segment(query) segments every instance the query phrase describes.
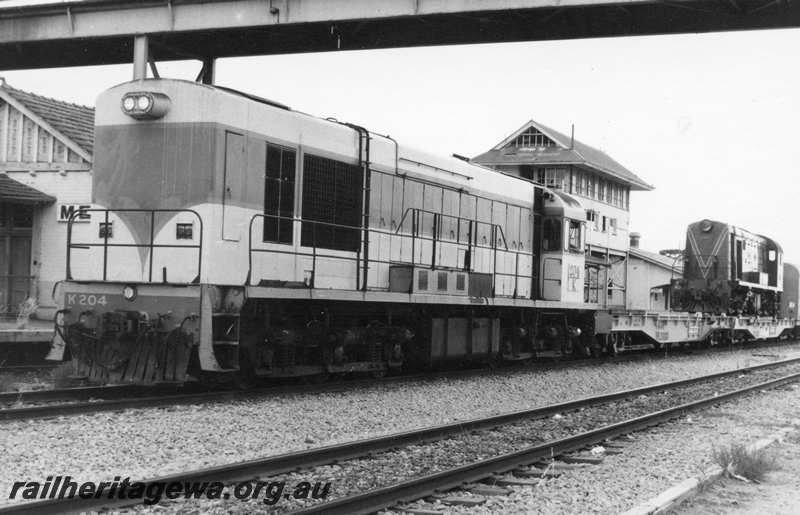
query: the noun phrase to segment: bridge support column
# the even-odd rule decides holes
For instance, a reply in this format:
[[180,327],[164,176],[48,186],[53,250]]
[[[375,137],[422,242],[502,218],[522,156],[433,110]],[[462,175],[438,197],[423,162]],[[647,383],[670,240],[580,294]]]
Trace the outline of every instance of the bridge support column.
[[133,74],[133,80],[142,80],[147,78],[147,68],[149,57],[149,41],[147,35],[137,35],[134,37],[133,60],[134,69]]
[[215,81],[216,66],[216,59],[211,57],[206,57],[203,61],[202,69],[200,73],[200,81],[204,84],[213,85]]

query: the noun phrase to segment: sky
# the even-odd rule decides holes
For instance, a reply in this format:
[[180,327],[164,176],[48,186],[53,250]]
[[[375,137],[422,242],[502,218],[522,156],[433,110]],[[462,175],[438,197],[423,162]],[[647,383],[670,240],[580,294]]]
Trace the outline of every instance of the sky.
[[[364,125],[375,133],[389,134],[402,143],[445,155],[456,153],[472,157],[486,151],[531,118],[567,134],[574,123],[576,139],[603,150],[654,187],[654,191],[631,194],[631,230],[642,233],[641,247],[653,251],[684,246],[686,225],[705,218],[723,221],[775,238],[784,248],[786,261],[800,263],[800,237],[798,233],[800,186],[797,175],[800,170],[800,67],[797,62],[800,30],[772,30],[691,35],[657,36],[339,52],[223,59],[217,62],[217,83],[285,103],[296,110]],[[132,65],[0,72],[13,87],[89,106],[103,89],[131,79]],[[193,80],[201,66],[196,61],[158,64],[161,76]]]

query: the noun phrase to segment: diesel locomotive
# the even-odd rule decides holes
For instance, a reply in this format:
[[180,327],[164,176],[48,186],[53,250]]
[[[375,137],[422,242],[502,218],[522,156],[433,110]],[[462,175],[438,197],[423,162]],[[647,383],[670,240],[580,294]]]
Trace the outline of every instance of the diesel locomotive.
[[779,315],[784,269],[782,248],[773,240],[724,223],[708,220],[703,220],[692,224],[688,227],[684,257],[683,278],[673,281],[672,308],[678,311],[700,312],[736,316],[756,316],[773,317]]
[[437,157],[406,148],[393,139],[352,124],[310,116],[274,102],[226,89],[178,80],[151,79],[122,84],[103,93],[97,103],[92,207],[75,214],[68,224],[67,276],[54,293],[62,305],[56,317],[55,357],[69,355],[79,374],[97,382],[176,382],[214,373],[230,374],[240,380],[351,372],[382,374],[392,369],[495,358],[528,359],[535,355],[587,353],[597,346],[595,336],[608,322],[596,323],[597,304],[584,302],[584,253],[586,213],[569,194],[454,158]]
[[[123,83],[101,94],[97,102],[92,206],[75,212],[68,224],[66,277],[53,292],[59,303],[51,359],[71,359],[77,375],[99,383],[151,383],[229,378],[246,385],[257,379],[350,373],[381,375],[399,369],[420,369],[470,361],[513,360],[615,352],[641,341],[663,344],[700,339],[737,323],[721,313],[733,309],[767,312],[774,304],[773,285],[781,280],[781,249],[773,244],[765,252],[738,250],[739,233],[720,223],[697,227],[697,249],[684,291],[695,291],[694,276],[728,285],[729,295],[709,308],[720,316],[611,312],[601,300],[607,279],[598,279],[598,263],[587,258],[587,223],[592,217],[570,193],[455,158],[443,158],[414,150],[358,125],[311,116],[275,102],[228,89],[180,80],[150,79]],[[754,338],[777,337],[789,329],[789,322],[738,328]],[[706,261],[708,239],[712,250],[731,244],[731,258]],[[743,293],[744,286],[759,296],[754,300]],[[728,268],[741,255],[741,268]]]

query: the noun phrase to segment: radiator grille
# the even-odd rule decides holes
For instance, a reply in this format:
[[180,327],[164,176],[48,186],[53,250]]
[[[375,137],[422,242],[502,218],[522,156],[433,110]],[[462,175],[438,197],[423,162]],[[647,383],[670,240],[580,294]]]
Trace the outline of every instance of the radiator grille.
[[[302,244],[338,250],[355,251],[359,249],[362,208],[362,170],[359,166],[317,156],[306,154],[303,161],[303,196],[302,217],[304,221],[302,228]],[[341,228],[309,223],[305,221],[316,221],[347,226],[351,228]]]

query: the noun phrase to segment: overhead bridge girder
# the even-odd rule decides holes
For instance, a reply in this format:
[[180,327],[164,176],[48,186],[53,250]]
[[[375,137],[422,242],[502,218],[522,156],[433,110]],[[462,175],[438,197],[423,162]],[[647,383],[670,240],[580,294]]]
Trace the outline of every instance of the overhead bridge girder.
[[556,39],[796,27],[800,26],[800,3],[767,0],[685,0],[677,3],[655,0],[298,0],[88,0],[0,9],[0,69],[17,69],[104,64],[132,62],[134,35],[149,35],[153,60],[196,59],[303,52]]

